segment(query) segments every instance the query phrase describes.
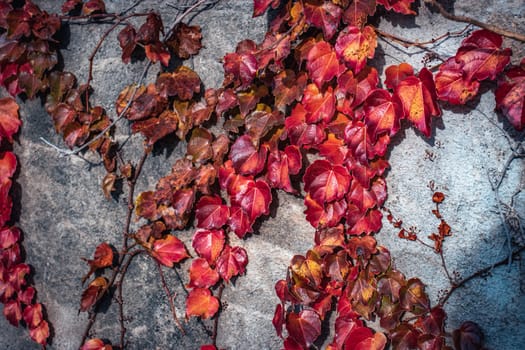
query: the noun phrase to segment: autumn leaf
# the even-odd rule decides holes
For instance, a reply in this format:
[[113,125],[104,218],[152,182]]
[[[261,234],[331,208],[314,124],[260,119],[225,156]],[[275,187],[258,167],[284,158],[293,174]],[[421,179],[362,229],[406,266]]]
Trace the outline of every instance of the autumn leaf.
[[190,280],[188,287],[193,288],[207,288],[211,287],[216,284],[219,280],[219,273],[215,270],[211,268],[207,260],[203,258],[198,258],[193,260],[189,270],[189,274]]
[[229,215],[229,210],[228,206],[222,203],[222,200],[219,196],[216,195],[212,196],[204,196],[200,198],[196,206],[195,213],[197,221],[197,227],[202,228],[209,229],[220,228],[225,225],[228,219]]
[[237,53],[229,53],[223,57],[223,63],[225,78],[225,83],[234,82],[234,85],[244,88],[250,85],[255,78],[258,67],[257,59],[252,53],[245,53],[241,54]]
[[307,68],[311,80],[316,84],[318,88],[322,88],[323,84],[329,81],[337,75],[338,75],[340,69],[338,60],[335,52],[330,44],[322,40],[313,45],[308,52],[307,61]]
[[8,300],[8,301],[4,303],[3,312],[3,313],[5,317],[9,323],[16,327],[18,327],[19,323],[22,318],[22,311],[20,303],[18,300]]
[[253,17],[257,17],[261,15],[266,12],[267,8],[271,5],[274,9],[280,4],[280,0],[254,0],[254,2]]
[[[50,336],[50,331],[48,322],[46,320],[42,320],[38,325],[29,329],[29,332],[31,339],[37,343],[44,346],[47,344],[47,340]],[[103,350],[111,350],[111,347],[107,348]]]
[[158,260],[162,264],[169,267],[173,267],[174,263],[177,263],[188,257],[189,257],[183,242],[176,237],[170,234],[169,234],[163,239],[159,239],[154,241],[153,246],[151,252],[152,256]]
[[427,294],[425,292],[425,287],[423,283],[417,278],[413,278],[408,280],[405,286],[402,287],[400,291],[400,302],[402,308],[415,314],[420,314],[425,312],[429,310],[429,302]]
[[0,184],[5,184],[7,180],[8,180],[12,177],[16,170],[17,165],[17,161],[16,156],[11,152],[8,151],[0,153]]
[[518,67],[512,67],[502,75],[498,81],[498,86],[495,92],[496,104],[496,108],[500,110],[505,115],[509,121],[518,131],[522,131],[525,127],[525,59],[523,59],[521,65]]
[[[385,73],[386,78],[385,83],[386,87],[392,90],[396,90],[395,89],[399,84],[399,83],[408,77],[414,75],[414,71],[412,66],[405,62],[403,62],[398,65],[392,65],[386,68]],[[441,64],[440,68],[444,66]]]
[[292,312],[287,314],[286,323],[286,328],[290,337],[305,348],[309,348],[319,336],[321,333],[321,321],[319,315],[314,311],[309,309],[305,309],[298,313]]
[[21,234],[19,229],[15,227],[4,227],[0,229],[0,248],[3,249],[8,249],[20,240]]
[[416,15],[416,12],[410,9],[410,5],[416,0],[376,0],[378,4],[380,4],[384,6],[386,10],[392,10],[395,12],[407,15]]
[[344,346],[344,350],[384,350],[387,340],[384,334],[380,332],[372,333],[372,329],[365,327],[356,327],[350,331],[345,341]]
[[216,230],[198,229],[195,233],[192,240],[192,246],[195,250],[199,256],[206,259],[210,265],[215,265],[215,261],[219,256],[223,249],[225,242],[225,236],[223,230]]
[[509,62],[512,52],[510,48],[501,49],[502,39],[500,35],[484,29],[475,31],[462,42],[455,56],[455,61],[462,65],[465,80],[470,81],[476,80],[480,81],[488,78],[494,80],[497,74],[501,72]]
[[295,101],[300,100],[307,82],[307,77],[305,73],[301,72],[297,74],[292,70],[286,68],[273,77],[272,92],[275,98],[275,107],[281,107],[289,105]]
[[155,86],[160,95],[165,98],[166,97],[178,96],[182,101],[190,100],[196,94],[200,93],[201,83],[199,75],[189,68],[185,66],[180,66],[173,72],[169,72],[161,73],[156,80]]
[[319,144],[325,139],[326,135],[322,127],[316,124],[307,124],[306,121],[307,112],[302,104],[296,104],[291,113],[285,120],[285,129],[292,145],[308,147],[310,146]]
[[436,91],[433,79],[432,74],[428,69],[423,68],[420,72],[418,77],[414,76],[410,76],[398,84],[394,94],[399,98],[403,107],[404,116],[414,124],[426,137],[430,137],[431,117],[436,117],[440,115],[441,111],[437,103]]
[[331,2],[320,2],[313,0],[306,0],[304,3],[304,13],[307,24],[322,29],[325,39],[330,40],[336,32],[340,22],[342,11],[340,7]]
[[367,58],[373,58],[377,44],[376,34],[373,28],[369,26],[365,26],[362,30],[357,27],[350,27],[339,35],[335,45],[335,49],[338,58],[342,59],[346,64],[352,70],[354,74],[357,74],[365,67]]
[[452,104],[464,104],[469,100],[475,97],[478,91],[480,85],[479,81],[475,80],[468,81],[465,77],[465,73],[461,64],[457,63],[454,57],[451,57],[441,65],[439,71],[436,76],[435,80],[437,95],[440,100],[446,101]]
[[[381,218],[382,220],[382,215],[380,211],[376,209],[368,210],[365,215],[358,214],[360,215],[355,216],[355,210],[351,210],[349,205],[347,213],[347,221],[349,224],[350,228],[347,233],[350,235],[370,234],[374,232],[378,232],[382,227]],[[358,208],[356,212],[360,212]]]
[[82,14],[85,15],[90,15],[96,13],[104,13],[106,12],[105,7],[103,0],[89,0],[85,2],[84,3],[82,7]]
[[97,338],[87,340],[80,349],[81,350],[112,350],[112,346],[110,345],[106,345],[101,339]]
[[219,302],[217,298],[213,296],[209,289],[201,288],[195,288],[190,291],[187,297],[186,304],[186,317],[196,316],[205,319],[211,318],[216,314],[219,309]]
[[260,147],[257,149],[254,145],[251,138],[247,135],[243,135],[237,139],[231,147],[229,157],[232,161],[233,166],[237,173],[244,175],[255,175],[259,173],[263,170],[266,163],[267,151],[267,147]]
[[322,91],[314,84],[308,84],[305,89],[301,102],[307,112],[306,117],[306,123],[311,124],[321,121],[330,122],[334,115],[335,111],[335,101],[332,87],[328,87],[326,90]]
[[108,281],[103,277],[96,277],[83,292],[81,296],[80,307],[79,311],[88,311],[102,296],[105,292],[107,287]]
[[454,345],[456,350],[472,350],[481,349],[483,345],[484,340],[484,336],[482,331],[478,324],[474,322],[470,321],[466,321],[461,324],[460,328],[456,329],[453,333],[453,337]]
[[343,22],[347,23],[350,26],[361,28],[366,24],[368,16],[373,16],[376,10],[376,0],[353,0],[346,10],[343,15]]
[[370,135],[373,141],[377,140],[378,135],[385,133],[391,136],[396,134],[400,127],[400,120],[403,115],[403,109],[398,99],[394,98],[385,90],[381,89],[376,89],[366,98],[364,106],[365,122],[368,126],[367,131]]
[[338,138],[337,136],[331,133],[328,133],[327,139],[317,147],[319,151],[319,154],[329,161],[333,164],[341,165],[345,161],[349,151],[343,139]]
[[347,192],[350,184],[350,176],[347,169],[345,167],[338,165],[333,165],[329,162],[325,160],[317,160],[307,168],[303,180],[305,185],[304,190],[310,193],[312,199],[319,203],[326,203],[343,198]]
[[217,257],[216,265],[216,269],[221,277],[228,283],[231,279],[231,278],[241,274],[244,274],[248,260],[247,254],[244,248],[236,246],[232,248],[232,247],[226,244],[218,259]]
[[437,306],[432,308],[428,315],[420,317],[417,319],[414,325],[418,328],[425,334],[430,334],[437,337],[441,337],[444,331],[445,320],[447,316],[444,310],[439,306]]
[[274,188],[280,188],[290,193],[294,193],[296,192],[291,183],[290,176],[298,174],[302,167],[302,156],[298,147],[293,145],[288,145],[283,152],[279,150],[271,152],[268,157],[267,170],[267,178],[270,185]]
[[114,257],[112,248],[107,243],[103,242],[96,247],[93,259],[86,260],[90,267],[90,269],[87,275],[83,277],[83,282],[88,279],[90,275],[98,269],[108,267],[112,265]]
[[246,213],[249,219],[253,221],[262,215],[268,215],[269,213],[270,205],[272,201],[272,196],[270,187],[266,181],[260,180],[254,181],[252,180],[248,182],[244,191],[235,194],[232,200],[232,205],[239,205]]
[[400,325],[390,332],[390,335],[393,347],[397,349],[418,349],[417,341],[421,333],[411,325],[403,321]]
[[246,234],[253,231],[252,226],[254,221],[250,219],[245,211],[240,206],[234,205],[230,209],[230,214],[227,223],[230,228],[239,238],[243,238]]
[[189,26],[181,21],[174,27],[171,35],[166,41],[166,43],[170,49],[174,51],[176,55],[183,59],[188,59],[190,56],[195,55],[199,52],[202,47],[201,41],[202,39],[201,27],[197,26]]
[[194,163],[200,163],[212,158],[213,154],[212,143],[213,137],[211,133],[206,129],[199,127],[193,129],[190,139],[187,145],[187,153],[191,158]]
[[315,228],[324,228],[336,226],[345,215],[347,208],[347,203],[345,199],[338,200],[328,203],[319,203],[313,199],[308,193],[303,201],[307,209],[304,212],[306,216],[306,220]]
[[42,304],[38,303],[30,305],[28,305],[24,308],[23,313],[23,317],[24,321],[28,327],[29,328],[34,328],[40,324],[43,320],[42,308]]
[[119,32],[118,37],[119,44],[122,50],[122,54],[121,57],[123,62],[127,64],[131,62],[131,56],[136,47],[136,31],[133,26],[129,24]]
[[13,141],[12,137],[18,130],[21,124],[18,114],[19,106],[13,98],[10,97],[0,98],[0,141],[5,137],[11,144]]

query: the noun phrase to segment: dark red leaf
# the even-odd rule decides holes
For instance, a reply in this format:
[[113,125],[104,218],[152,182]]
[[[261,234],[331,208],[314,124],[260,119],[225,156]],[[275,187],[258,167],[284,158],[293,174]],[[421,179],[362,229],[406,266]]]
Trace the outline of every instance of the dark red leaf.
[[104,1],[102,0],[87,0],[83,5],[82,10],[82,14],[85,15],[90,15],[96,13],[106,13]]
[[322,29],[325,39],[330,40],[335,33],[339,25],[342,13],[342,11],[340,7],[331,2],[318,2],[314,0],[306,0],[304,3],[304,14],[307,24]]
[[90,283],[87,289],[84,290],[81,297],[80,306],[80,311],[87,311],[93,306],[106,290],[107,285],[108,281],[103,277],[98,277]]
[[268,158],[267,173],[267,178],[270,185],[274,188],[280,188],[290,193],[294,193],[296,192],[292,186],[290,178],[290,175],[294,175],[298,174],[302,167],[302,155],[297,146],[291,145],[287,145],[284,151],[279,151],[271,152]]
[[520,67],[513,67],[503,74],[498,81],[498,86],[495,92],[496,102],[496,108],[500,110],[506,116],[509,121],[518,131],[522,131],[525,127],[525,58]]
[[455,58],[451,57],[441,65],[438,73],[435,78],[435,82],[437,95],[440,100],[446,101],[452,104],[464,104],[469,100],[476,96],[480,85],[479,81],[475,80],[470,81],[466,79],[462,65],[456,62]]
[[282,338],[282,332],[285,321],[285,315],[284,310],[281,304],[277,304],[273,319],[272,318],[272,323],[275,329],[278,336]]
[[192,246],[200,257],[202,257],[206,259],[210,265],[215,265],[216,260],[222,251],[225,243],[225,236],[223,230],[214,230],[198,229],[195,233],[192,240]]
[[417,278],[413,278],[408,280],[405,286],[402,287],[400,291],[400,302],[402,308],[415,314],[420,314],[425,312],[429,310],[429,300],[427,295],[425,292],[425,285]]
[[482,330],[479,325],[471,321],[467,321],[462,323],[459,329],[454,330],[453,335],[454,345],[456,350],[478,350],[482,349],[483,344],[484,340],[484,336]]
[[342,199],[346,194],[349,188],[350,182],[350,176],[346,168],[339,165],[333,165],[329,162],[325,160],[317,160],[306,169],[306,170],[303,180],[305,184],[305,191],[309,192],[313,200],[319,203],[325,203],[340,199]]
[[238,138],[232,146],[230,151],[229,156],[237,173],[244,175],[255,175],[259,173],[263,170],[266,163],[267,151],[267,147],[260,147],[257,150],[251,139],[248,135],[243,135]]
[[35,303],[37,304],[28,305],[24,308],[23,313],[23,318],[27,326],[27,327],[31,329],[36,327],[43,321],[42,306],[40,303]]
[[462,43],[455,56],[456,61],[462,65],[465,80],[470,81],[476,80],[480,81],[488,78],[494,80],[497,74],[501,72],[509,62],[512,52],[510,48],[501,49],[502,39],[500,35],[484,29],[473,32],[468,38],[466,38]]
[[243,192],[238,192],[232,200],[232,205],[239,205],[246,213],[251,222],[253,221],[262,215],[268,215],[271,202],[272,202],[272,197],[271,190],[267,182],[263,180],[259,180],[255,181],[251,180],[247,184]]
[[225,83],[234,82],[234,85],[244,88],[251,84],[255,77],[258,69],[258,65],[256,57],[250,53],[241,54],[237,53],[228,53],[223,60],[224,61],[223,65],[225,73]]
[[353,0],[346,10],[343,15],[343,21],[349,25],[355,27],[362,28],[367,22],[368,16],[373,16],[376,10],[376,0]]
[[232,248],[228,245],[226,245],[217,260],[216,264],[216,268],[220,276],[227,282],[229,282],[231,278],[244,273],[246,266],[248,263],[248,259],[246,251],[241,247],[236,246]]
[[321,321],[318,314],[312,310],[306,309],[298,313],[292,312],[287,315],[286,324],[286,328],[290,337],[305,348],[309,348],[319,336],[321,332]]
[[247,233],[252,232],[252,226],[253,222],[248,216],[246,212],[239,206],[234,205],[230,209],[230,214],[227,223],[230,228],[239,238],[243,238]]
[[313,45],[308,52],[307,61],[307,67],[311,80],[320,88],[322,88],[323,84],[329,81],[339,73],[340,69],[338,60],[335,52],[330,44],[322,40]]
[[228,219],[229,215],[229,210],[228,206],[223,204],[222,200],[219,196],[216,195],[212,196],[203,196],[199,201],[196,206],[195,216],[198,222],[197,227],[202,228],[209,229],[220,228],[225,225]]
[[125,63],[129,63],[131,60],[131,56],[136,46],[136,32],[133,26],[128,25],[119,32],[118,37],[119,44],[122,50],[122,61]]
[[302,104],[297,104],[293,109],[290,116],[285,119],[285,128],[291,143],[297,146],[304,146],[307,148],[312,145],[316,145],[322,142],[326,136],[323,128],[316,124],[306,124],[306,117],[307,113]]
[[202,37],[201,28],[198,26],[188,26],[187,24],[180,22],[175,27],[171,35],[166,42],[170,49],[174,51],[176,55],[183,59],[188,59],[189,57],[198,53],[202,47],[201,41]]
[[368,127],[367,129],[373,141],[377,140],[378,135],[385,133],[392,137],[400,129],[400,124],[399,120],[403,117],[403,110],[399,100],[394,98],[385,90],[381,89],[376,89],[367,98],[364,105],[365,121]]

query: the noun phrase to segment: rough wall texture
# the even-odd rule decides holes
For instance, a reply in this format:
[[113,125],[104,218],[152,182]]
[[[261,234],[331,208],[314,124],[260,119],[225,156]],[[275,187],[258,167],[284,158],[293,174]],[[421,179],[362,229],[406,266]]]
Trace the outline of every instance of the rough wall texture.
[[[106,201],[100,189],[103,167],[75,156],[61,157],[38,139],[43,137],[57,144],[61,144],[39,100],[24,102],[20,109],[24,124],[15,149],[21,163],[18,177],[19,223],[24,232],[24,244],[28,263],[34,267],[34,281],[53,327],[53,340],[48,349],[76,349],[86,322],[86,315],[77,313],[86,265],[79,257],[88,257],[101,241],[119,244],[126,200]],[[435,122],[432,139],[406,128],[396,136],[389,158],[391,169],[388,174],[389,199],[386,206],[407,223],[418,226],[423,233],[431,233],[437,223],[430,213],[432,206],[428,181],[433,180],[448,196],[441,210],[455,233],[445,242],[445,255],[450,268],[465,276],[506,256],[505,236],[496,208],[496,201],[488,179],[492,169],[501,170],[511,150],[500,128],[510,129],[494,112],[493,85],[485,84],[487,92],[468,106],[460,108],[444,107],[442,119]],[[225,349],[280,349],[280,341],[275,334],[271,321],[277,298],[274,293],[274,282],[285,277],[286,267],[294,254],[303,254],[311,247],[314,231],[304,219],[302,200],[286,194],[278,194],[279,207],[260,226],[258,232],[245,240],[231,242],[245,247],[250,260],[247,273],[225,289],[223,297],[229,305],[220,317],[218,344]],[[446,307],[451,329],[468,319],[478,322],[484,330],[490,348],[501,350],[521,349],[525,342],[525,297],[522,290],[524,279],[518,261],[511,266],[495,268],[487,277],[473,281],[453,295]],[[204,327],[212,325],[191,320],[185,326],[187,334],[182,336],[174,323],[154,265],[147,259],[139,258],[131,267],[124,289],[126,304],[129,349],[194,349],[210,340]],[[241,40],[247,38],[259,41],[263,38],[267,21],[265,17],[251,19],[251,0],[224,0],[190,18],[192,23],[202,26],[205,47],[198,56],[186,63],[198,71],[206,87],[218,87],[222,81],[221,58]],[[428,285],[428,292],[436,302],[439,290],[448,286],[439,257],[430,250],[410,242],[399,240],[395,231],[386,223],[377,239],[391,250],[397,267],[409,277],[418,276]],[[116,95],[126,85],[139,79],[145,62],[128,65],[121,64],[120,52],[114,35],[109,37],[95,60],[96,101],[112,112]],[[462,30],[465,25],[445,20],[422,5],[417,18],[393,16],[380,20],[379,28],[409,39],[425,41],[448,31]],[[483,7],[476,1],[467,0],[454,5],[456,12],[525,32],[525,4],[521,1],[486,1]],[[72,70],[82,82],[87,74],[87,57],[107,26],[99,25],[69,26],[69,43],[62,51],[66,70]],[[169,171],[171,163],[181,155],[183,144],[168,148],[159,148],[147,162],[138,191],[152,188],[158,178]],[[374,63],[381,74],[388,65],[406,61],[418,68],[425,53],[380,40]],[[0,349],[37,349],[36,345],[28,340],[26,330],[13,328],[0,316]],[[111,307],[99,316],[94,336],[117,340],[119,329],[115,308]],[[516,188],[525,182],[523,161],[517,160],[510,169],[501,192],[503,201],[508,203]],[[148,1],[140,2],[137,10],[158,9],[168,26],[177,11],[166,2]],[[176,294],[177,314],[184,315],[184,292],[175,272],[167,272],[169,285]],[[463,37],[455,37],[437,43],[434,49],[444,57],[452,56]],[[126,159],[138,160],[141,138],[132,137],[129,144],[138,146],[124,155]],[[128,0],[106,1],[108,13],[128,7]],[[62,1],[34,1],[48,11],[58,11]],[[525,215],[525,192],[515,198],[516,208]],[[190,247],[191,231],[180,235]],[[179,267],[184,280],[188,266]],[[513,44],[516,55],[524,48]],[[154,78],[156,70],[150,69],[149,80]],[[127,135],[118,135],[123,141]]]

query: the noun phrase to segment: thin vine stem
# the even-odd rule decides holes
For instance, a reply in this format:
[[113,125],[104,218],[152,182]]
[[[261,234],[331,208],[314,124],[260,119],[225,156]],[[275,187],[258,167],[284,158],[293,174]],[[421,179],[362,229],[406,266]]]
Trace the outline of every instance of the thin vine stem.
[[444,17],[450,20],[458,22],[462,22],[471,24],[476,26],[493,32],[504,36],[510,38],[523,42],[525,42],[525,35],[503,29],[494,25],[490,24],[465,16],[460,16],[452,14],[445,9],[440,3],[435,0],[424,0],[426,3],[431,5],[438,9],[439,13]]
[[177,315],[176,310],[174,303],[174,299],[176,296],[176,294],[172,294],[166,282],[164,272],[163,272],[161,264],[157,261],[155,261],[161,280],[162,287],[166,294],[167,298],[168,299],[173,318],[177,326],[183,335],[187,334],[186,333]]

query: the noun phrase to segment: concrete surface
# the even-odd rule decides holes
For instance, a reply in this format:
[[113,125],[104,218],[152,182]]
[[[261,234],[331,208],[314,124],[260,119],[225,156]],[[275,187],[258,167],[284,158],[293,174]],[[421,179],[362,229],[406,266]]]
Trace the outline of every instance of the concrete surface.
[[[103,166],[90,164],[78,157],[61,157],[38,139],[43,137],[57,144],[61,141],[54,133],[52,124],[39,101],[27,101],[20,106],[24,125],[15,148],[20,164],[18,179],[19,225],[24,231],[24,244],[28,262],[34,269],[33,279],[53,327],[53,340],[48,349],[77,349],[87,315],[77,313],[81,291],[81,278],[87,269],[80,257],[89,257],[101,241],[119,244],[125,206],[125,197],[116,202],[105,200],[99,185],[104,174]],[[510,150],[500,128],[509,129],[509,124],[494,113],[493,84],[484,84],[486,93],[469,106],[458,108],[444,107],[442,119],[434,123],[433,137],[427,140],[420,134],[406,128],[397,135],[389,156],[391,168],[387,176],[389,196],[386,206],[409,225],[416,225],[425,233],[430,233],[437,223],[430,213],[432,206],[428,182],[432,179],[448,196],[441,210],[455,234],[445,242],[445,255],[450,268],[465,276],[504,257],[506,253],[504,234],[487,174],[501,169]],[[218,344],[225,349],[280,349],[280,340],[276,337],[271,321],[277,299],[274,293],[274,282],[285,277],[286,267],[294,254],[304,254],[312,245],[314,231],[304,219],[302,199],[280,193],[278,199],[280,206],[272,217],[262,223],[258,233],[245,240],[231,242],[244,246],[249,256],[248,273],[224,290],[223,298],[229,305],[220,317]],[[518,350],[525,344],[525,297],[522,290],[524,277],[517,261],[510,268],[500,267],[484,278],[473,281],[453,295],[446,307],[450,331],[466,319],[478,322],[485,332],[488,345],[495,350]],[[193,320],[184,326],[188,335],[182,336],[172,320],[164,293],[160,288],[155,266],[147,259],[139,258],[131,267],[124,288],[125,294],[129,349],[194,349],[210,341],[202,323]],[[251,19],[252,6],[249,0],[222,0],[214,7],[192,17],[192,23],[203,26],[204,48],[199,55],[187,63],[199,73],[206,86],[218,87],[222,80],[221,59],[225,53],[233,51],[237,42],[247,37],[260,42],[265,32],[266,18]],[[438,256],[416,244],[396,238],[396,233],[385,221],[385,227],[376,238],[390,249],[398,268],[409,277],[418,276],[426,283],[432,300],[437,301],[439,290],[448,286]],[[96,101],[112,111],[115,98],[122,87],[138,79],[144,63],[123,66],[115,36],[110,37],[95,60]],[[462,29],[465,25],[446,20],[422,6],[417,18],[393,16],[380,20],[380,28],[406,38],[424,41],[448,31]],[[525,32],[525,4],[521,1],[486,1],[484,6],[473,0],[454,4],[456,12]],[[105,26],[71,26],[70,43],[62,51],[67,69],[74,71],[81,81],[86,77],[88,56]],[[158,178],[169,171],[170,163],[181,154],[182,144],[172,149],[160,149],[147,161],[138,191],[152,188]],[[381,74],[388,65],[406,61],[420,68],[424,53],[417,49],[408,49],[380,40],[375,63]],[[38,349],[29,339],[25,329],[12,327],[0,316],[0,349]],[[115,306],[98,316],[93,335],[118,342],[119,329]],[[517,160],[509,170],[501,192],[502,200],[508,203],[517,186],[525,182],[523,160]],[[183,317],[185,295],[174,272],[165,269],[170,287],[176,294],[177,315]],[[166,26],[177,11],[166,2],[142,1],[136,11],[160,7]],[[439,54],[446,57],[454,54],[462,37],[446,39],[434,48]],[[107,11],[118,11],[130,5],[124,0],[106,1]],[[47,10],[56,12],[63,1],[34,1]],[[525,216],[525,192],[517,197],[516,208]],[[140,147],[141,140],[134,136],[126,150]],[[128,150],[124,157],[137,161],[138,154]],[[190,247],[191,231],[180,235]],[[513,43],[514,51],[521,51],[523,57],[523,46]],[[153,79],[156,71],[151,69],[149,79]]]

